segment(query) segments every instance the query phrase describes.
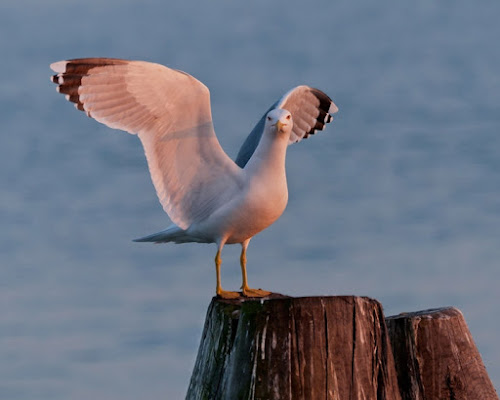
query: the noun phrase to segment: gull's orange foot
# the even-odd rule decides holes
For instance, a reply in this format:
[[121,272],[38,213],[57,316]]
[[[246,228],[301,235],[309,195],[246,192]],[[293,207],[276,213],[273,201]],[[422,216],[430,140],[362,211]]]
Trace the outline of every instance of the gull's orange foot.
[[244,288],[242,290],[243,292],[243,296],[248,297],[255,297],[260,298],[265,297],[271,294],[271,292],[260,289]]
[[217,296],[222,298],[225,299],[235,299],[240,297],[240,293],[238,292],[222,290],[222,289],[218,291],[217,292]]

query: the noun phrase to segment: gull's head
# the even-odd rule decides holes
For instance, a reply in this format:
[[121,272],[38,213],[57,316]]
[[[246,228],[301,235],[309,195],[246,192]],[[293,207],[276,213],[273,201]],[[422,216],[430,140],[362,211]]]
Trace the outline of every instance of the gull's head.
[[277,108],[279,109],[274,109],[268,112],[266,116],[266,128],[271,129],[271,131],[281,134],[289,136],[293,126],[293,122],[292,117],[290,112],[286,110]]

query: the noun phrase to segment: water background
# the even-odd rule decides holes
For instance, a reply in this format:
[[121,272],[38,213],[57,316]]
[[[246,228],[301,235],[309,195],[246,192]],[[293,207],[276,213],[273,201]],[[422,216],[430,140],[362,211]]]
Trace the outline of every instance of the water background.
[[[73,109],[49,81],[49,62],[92,55],[155,61],[193,74],[211,89],[214,124],[223,147],[232,157],[263,112],[289,88],[304,83],[319,87],[334,99],[341,111],[326,131],[289,148],[287,164],[290,198],[286,212],[276,224],[253,239],[248,251],[250,284],[290,295],[356,294],[375,297],[383,303],[387,315],[449,305],[462,309],[495,386],[500,387],[499,305],[500,255],[500,3],[493,1],[319,1],[255,1],[242,4],[230,1],[78,0],[2,0],[0,10],[0,399],[179,399],[184,397],[196,354],[207,306],[214,293],[214,245],[156,245],[132,243],[131,239],[163,229],[170,223],[157,201],[139,141],[133,136],[106,128]],[[239,288],[238,246],[227,246],[223,254],[223,283],[226,288]]]

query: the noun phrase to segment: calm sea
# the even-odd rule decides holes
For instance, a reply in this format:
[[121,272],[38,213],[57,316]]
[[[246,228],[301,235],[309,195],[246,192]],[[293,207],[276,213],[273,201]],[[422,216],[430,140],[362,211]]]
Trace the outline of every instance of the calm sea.
[[[164,229],[170,223],[157,201],[138,138],[107,129],[72,108],[49,81],[49,62],[91,55],[156,61],[191,73],[211,88],[215,127],[223,147],[234,158],[241,142],[268,106],[293,86],[304,83],[321,88],[335,100],[341,111],[326,131],[290,148],[287,163],[290,199],[286,213],[273,227],[254,238],[248,250],[250,284],[290,295],[364,294],[381,300],[388,314],[452,305],[462,309],[495,386],[500,388],[500,290],[500,46],[500,2],[424,1],[257,1],[240,4],[231,1],[33,0],[0,2],[0,369],[0,399],[183,399],[193,366],[207,306],[214,293],[214,245],[156,245],[132,243],[131,239]],[[228,246],[223,253],[223,283],[228,288],[239,288],[238,246]]]

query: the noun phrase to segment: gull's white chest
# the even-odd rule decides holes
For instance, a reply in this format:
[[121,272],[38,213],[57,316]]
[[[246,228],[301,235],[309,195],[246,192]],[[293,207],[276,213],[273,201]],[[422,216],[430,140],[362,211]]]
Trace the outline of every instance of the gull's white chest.
[[228,244],[240,243],[252,237],[268,227],[281,216],[286,207],[288,199],[287,183],[284,168],[277,170],[267,169],[268,173],[261,175],[255,175],[246,180],[239,193],[215,212],[206,220],[189,228],[189,234],[196,236],[204,237],[214,242],[223,241]]
[[288,199],[288,193],[285,174],[265,182],[254,181],[243,194],[240,205],[233,210],[232,217],[233,224],[227,231],[228,236],[227,243],[239,243],[255,235],[268,227],[276,221],[282,214],[286,207]]

